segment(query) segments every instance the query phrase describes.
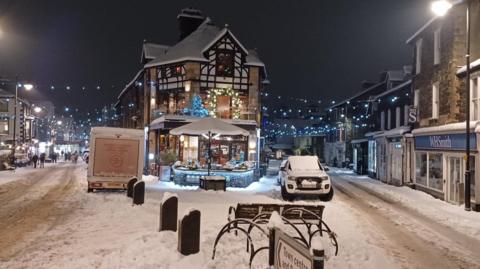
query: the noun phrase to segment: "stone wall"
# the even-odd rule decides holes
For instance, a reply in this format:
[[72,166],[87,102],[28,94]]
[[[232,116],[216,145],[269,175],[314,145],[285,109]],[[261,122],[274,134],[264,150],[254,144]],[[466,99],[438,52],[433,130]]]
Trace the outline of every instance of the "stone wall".
[[[421,71],[413,78],[413,90],[420,90],[419,107],[419,122],[416,127],[434,126],[446,124],[460,121],[464,119],[464,109],[465,95],[461,90],[461,82],[456,75],[456,71],[460,65],[464,62],[465,46],[465,9],[461,7],[455,9],[447,16],[436,21],[419,36],[423,39],[421,59]],[[432,87],[435,82],[439,82],[439,115],[438,119],[432,119]],[[440,43],[440,63],[434,66],[434,31],[441,26]]]

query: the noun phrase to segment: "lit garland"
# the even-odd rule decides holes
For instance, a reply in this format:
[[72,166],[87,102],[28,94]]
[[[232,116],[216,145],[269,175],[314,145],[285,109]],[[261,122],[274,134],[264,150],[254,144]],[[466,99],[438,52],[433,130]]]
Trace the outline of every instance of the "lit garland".
[[217,108],[217,101],[218,103],[217,97],[220,96],[227,96],[231,98],[232,105],[233,111],[233,119],[239,119],[240,117],[240,108],[241,100],[240,100],[238,92],[235,92],[233,89],[229,88],[221,88],[219,89],[212,89],[208,91],[208,95],[207,97],[209,98],[208,105],[209,103],[210,112],[209,112],[212,117],[216,118]]

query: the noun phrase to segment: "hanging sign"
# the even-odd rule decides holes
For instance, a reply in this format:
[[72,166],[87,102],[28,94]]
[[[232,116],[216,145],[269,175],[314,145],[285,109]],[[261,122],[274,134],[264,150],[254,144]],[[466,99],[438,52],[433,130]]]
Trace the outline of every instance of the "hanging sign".
[[416,107],[411,107],[409,108],[408,117],[408,122],[411,123],[416,123],[417,121],[417,115],[418,111]]

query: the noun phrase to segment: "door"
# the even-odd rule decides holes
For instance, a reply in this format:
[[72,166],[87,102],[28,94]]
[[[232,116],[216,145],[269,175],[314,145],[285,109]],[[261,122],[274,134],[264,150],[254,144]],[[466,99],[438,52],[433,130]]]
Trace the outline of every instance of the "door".
[[456,204],[460,204],[464,202],[463,191],[464,181],[463,177],[464,169],[463,157],[448,157],[448,168],[447,197],[448,201]]

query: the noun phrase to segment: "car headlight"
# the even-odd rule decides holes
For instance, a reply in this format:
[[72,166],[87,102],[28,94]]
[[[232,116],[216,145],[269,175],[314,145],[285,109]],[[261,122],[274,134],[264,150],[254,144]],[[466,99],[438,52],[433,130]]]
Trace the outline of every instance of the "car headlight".
[[293,176],[288,176],[288,180],[294,181],[295,179],[295,177]]
[[328,176],[324,176],[320,178],[322,179],[320,180],[324,181],[329,179],[329,177]]

